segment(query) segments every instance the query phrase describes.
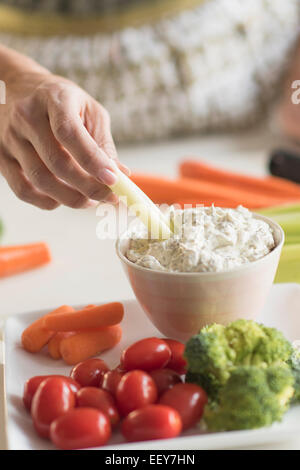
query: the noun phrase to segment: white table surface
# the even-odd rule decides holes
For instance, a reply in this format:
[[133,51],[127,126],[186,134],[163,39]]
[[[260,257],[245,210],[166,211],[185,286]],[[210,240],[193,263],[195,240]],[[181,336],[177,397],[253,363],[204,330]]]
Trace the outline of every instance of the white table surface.
[[[0,217],[4,220],[5,232],[3,243],[14,244],[45,240],[49,245],[54,259],[48,267],[0,281],[0,319],[13,314],[21,314],[25,312],[58,306],[62,304],[84,304],[132,298],[133,294],[121,269],[115,253],[113,240],[98,240],[96,236],[97,215],[95,209],[81,210],[73,210],[61,207],[51,212],[44,212],[21,202],[12,194],[4,180],[0,176]],[[276,144],[276,139],[263,129],[240,135],[214,136],[177,140],[149,145],[130,146],[119,149],[120,159],[132,169],[175,177],[177,173],[177,164],[184,156],[196,156],[223,167],[256,175],[264,175],[270,148]],[[1,365],[0,384],[0,449],[6,449],[3,392],[3,365]],[[264,448],[277,449],[300,449],[300,438],[295,437],[294,441],[283,444],[278,443]],[[4,359],[0,353],[0,363]]]

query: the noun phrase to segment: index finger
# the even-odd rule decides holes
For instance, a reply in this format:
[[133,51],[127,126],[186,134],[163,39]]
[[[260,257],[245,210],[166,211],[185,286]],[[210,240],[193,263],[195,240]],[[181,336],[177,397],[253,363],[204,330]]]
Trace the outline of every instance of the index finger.
[[49,106],[48,112],[51,129],[56,139],[66,148],[81,167],[94,177],[98,179],[107,185],[112,185],[117,181],[117,177],[114,172],[116,167],[114,161],[106,155],[106,154],[97,144],[85,127],[79,115],[78,110],[69,103],[67,107],[65,103],[60,108]]

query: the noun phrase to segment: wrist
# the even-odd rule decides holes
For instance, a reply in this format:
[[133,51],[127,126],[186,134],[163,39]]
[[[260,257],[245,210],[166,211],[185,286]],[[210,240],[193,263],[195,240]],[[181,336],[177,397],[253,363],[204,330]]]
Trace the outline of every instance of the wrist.
[[29,94],[52,75],[48,70],[37,70],[23,70],[11,71],[11,73],[6,76],[6,85],[8,97],[15,97],[22,96],[24,97]]
[[31,88],[40,83],[47,76],[52,75],[49,71],[31,59],[3,46],[0,45],[0,79],[5,83],[8,95],[23,94],[26,89],[30,89],[30,85],[31,83]]

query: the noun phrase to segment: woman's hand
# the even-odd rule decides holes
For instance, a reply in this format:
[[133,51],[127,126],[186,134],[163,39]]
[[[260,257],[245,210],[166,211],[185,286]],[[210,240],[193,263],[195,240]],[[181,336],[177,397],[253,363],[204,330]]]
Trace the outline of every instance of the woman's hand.
[[96,101],[79,87],[64,78],[47,73],[34,72],[21,75],[7,84],[8,92],[7,105],[0,105],[0,170],[11,188],[19,198],[43,209],[53,209],[62,204],[74,208],[83,208],[91,205],[93,201],[109,200],[113,203],[116,199],[107,186],[116,182],[114,161],[124,172],[128,173],[128,169],[119,163],[110,128],[110,119],[107,111]]

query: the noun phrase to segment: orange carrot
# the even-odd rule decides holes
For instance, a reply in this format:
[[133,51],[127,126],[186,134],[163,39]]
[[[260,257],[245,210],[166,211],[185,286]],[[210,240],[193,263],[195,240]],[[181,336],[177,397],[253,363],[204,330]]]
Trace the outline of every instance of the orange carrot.
[[[58,332],[54,334],[54,335],[49,341],[47,345],[50,356],[54,359],[59,359],[61,358],[60,347],[61,340],[68,337],[74,334],[74,332]],[[90,304],[86,306],[83,308],[86,309],[96,306],[94,304]]]
[[60,344],[60,352],[65,362],[70,365],[76,364],[82,361],[101,353],[105,350],[113,347],[121,341],[122,330],[120,325],[114,325],[97,330],[83,331],[77,333],[62,340]]
[[124,313],[124,306],[119,302],[114,302],[92,307],[91,307],[76,311],[71,315],[63,312],[55,315],[45,317],[43,325],[47,329],[55,331],[76,331],[84,329],[105,327],[117,324],[122,321]]
[[300,199],[300,185],[275,176],[260,178],[233,172],[215,167],[198,160],[185,160],[180,165],[179,169],[181,178],[192,178],[228,186],[231,188],[239,188],[246,190],[254,191],[261,194],[278,197]]
[[50,355],[53,359],[59,359],[62,357],[60,351],[60,345],[62,340],[74,334],[74,332],[58,332],[54,334],[54,335],[49,341],[47,345],[48,351]]
[[[217,183],[189,178],[184,178],[177,180],[172,180],[153,175],[137,174],[133,174],[131,178],[155,203],[162,204],[162,203],[171,204],[178,202],[198,203],[207,205],[213,202],[217,205],[220,201],[222,206],[235,207],[240,204],[250,208],[270,207],[277,204],[280,205],[283,201],[281,197],[274,195],[257,194],[255,191],[249,191],[235,187],[231,187]],[[291,203],[293,200],[284,198],[285,203],[288,199]],[[298,198],[294,197],[293,202]]]
[[25,350],[32,353],[36,353],[42,349],[54,335],[56,333],[44,327],[44,317],[51,316],[56,314],[65,313],[70,313],[75,311],[71,306],[64,305],[45,315],[41,317],[30,325],[23,331],[21,339],[22,344]]
[[49,262],[51,258],[48,246],[43,242],[30,244],[14,246],[4,246],[0,247],[0,278],[12,275],[41,266]]

